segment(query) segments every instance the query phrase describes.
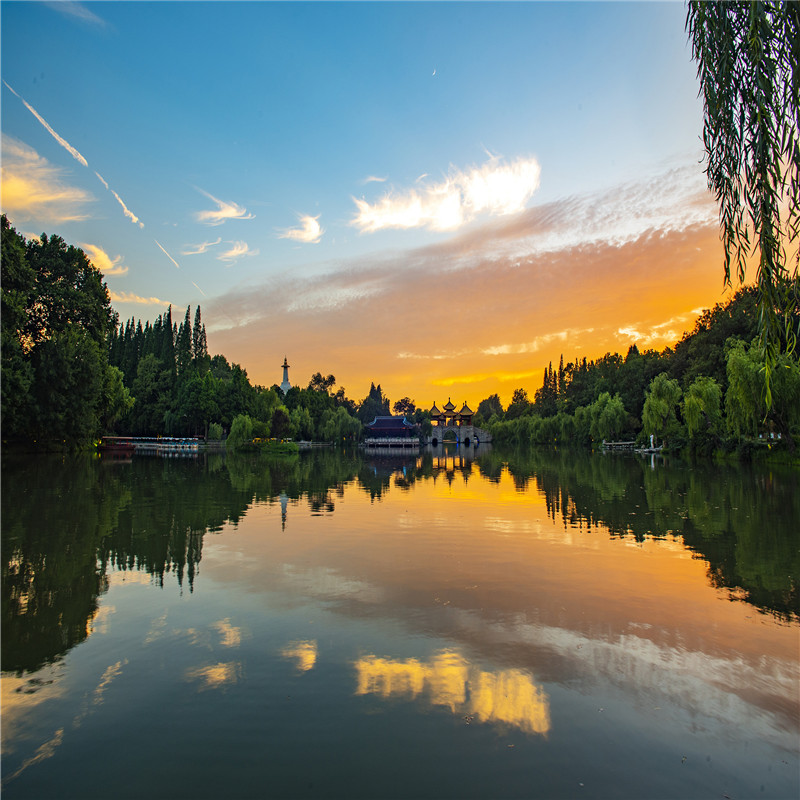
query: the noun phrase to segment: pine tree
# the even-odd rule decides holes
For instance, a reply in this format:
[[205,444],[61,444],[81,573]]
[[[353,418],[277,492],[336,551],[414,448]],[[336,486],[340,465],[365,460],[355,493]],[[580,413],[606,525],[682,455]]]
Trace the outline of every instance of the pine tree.
[[195,314],[194,323],[192,333],[192,354],[195,361],[196,362],[208,355],[205,329],[201,319],[201,309],[198,304]]
[[187,306],[185,318],[177,333],[175,349],[176,351],[176,364],[178,376],[182,376],[190,365],[192,361],[192,328],[190,312],[190,306]]

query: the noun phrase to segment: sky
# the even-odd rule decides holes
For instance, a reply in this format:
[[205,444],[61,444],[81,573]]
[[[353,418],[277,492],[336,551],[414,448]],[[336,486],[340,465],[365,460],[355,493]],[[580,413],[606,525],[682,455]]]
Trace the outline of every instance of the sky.
[[425,408],[448,401],[474,404],[496,392],[506,404],[517,387],[533,395],[548,364],[628,350],[671,347],[704,309],[725,300],[717,210],[703,174],[702,107],[681,2],[343,3],[191,2],[0,2],[2,169],[0,208],[27,238],[48,232],[82,248],[104,275],[119,318],[152,320],[172,305],[174,319],[200,304],[210,351],[242,365],[254,384],[280,383],[285,355],[291,383],[305,387],[313,373],[333,374],[351,399],[361,400],[374,381],[393,402],[406,395]]

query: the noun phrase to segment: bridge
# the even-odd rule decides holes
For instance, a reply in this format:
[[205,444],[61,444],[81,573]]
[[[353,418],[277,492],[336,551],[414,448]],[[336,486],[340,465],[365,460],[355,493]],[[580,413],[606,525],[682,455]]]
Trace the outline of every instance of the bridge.
[[457,443],[469,446],[491,442],[491,436],[487,430],[472,425],[474,412],[470,410],[465,402],[460,411],[456,412],[454,404],[448,398],[448,403],[444,405],[442,410],[438,409],[435,403],[430,412],[432,425],[431,435],[427,439],[427,444],[437,445],[445,441],[445,437],[452,434],[449,438],[454,438]]

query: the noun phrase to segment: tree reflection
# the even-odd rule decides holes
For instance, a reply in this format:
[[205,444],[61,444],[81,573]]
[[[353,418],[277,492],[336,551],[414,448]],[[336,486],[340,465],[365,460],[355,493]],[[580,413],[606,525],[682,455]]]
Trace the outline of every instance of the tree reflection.
[[377,503],[390,492],[410,492],[417,482],[485,481],[497,484],[507,472],[519,492],[540,491],[551,519],[567,527],[591,529],[600,526],[612,536],[636,539],[676,536],[708,563],[708,578],[715,587],[727,588],[762,611],[790,619],[800,616],[798,581],[800,574],[800,489],[797,471],[739,465],[690,465],[575,452],[524,450],[504,453],[498,450],[453,447],[397,456],[346,453],[327,449],[288,458],[270,458],[255,454],[203,456],[195,460],[136,458],[128,464],[110,464],[88,457],[4,458],[2,473],[2,669],[15,671],[32,670],[55,660],[87,637],[101,594],[107,590],[107,570],[141,570],[151,575],[158,586],[171,579],[192,591],[201,564],[204,536],[240,522],[254,503],[280,504],[284,526],[288,503],[307,502],[311,513],[333,513],[347,485],[356,486]]
[[794,618],[800,615],[798,584],[800,570],[800,481],[796,470],[789,468],[762,468],[747,464],[687,464],[675,461],[653,461],[618,455],[597,456],[584,452],[525,449],[506,454],[508,470],[520,492],[533,487],[543,493],[551,518],[573,527],[604,526],[612,536],[629,537],[637,541],[679,535],[688,547],[709,563],[708,576],[714,587],[731,589],[764,612]]

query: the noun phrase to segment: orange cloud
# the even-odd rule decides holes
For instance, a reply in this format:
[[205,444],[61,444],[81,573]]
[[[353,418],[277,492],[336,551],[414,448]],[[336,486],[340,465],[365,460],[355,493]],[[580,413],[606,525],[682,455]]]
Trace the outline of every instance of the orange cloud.
[[[289,352],[294,382],[304,386],[314,371],[332,372],[355,400],[363,398],[373,380],[394,400],[407,394],[423,407],[442,397],[447,388],[474,404],[495,391],[507,403],[516,387],[534,394],[546,364],[579,357],[596,358],[610,351],[626,352],[632,342],[662,350],[692,327],[697,310],[723,300],[721,257],[714,206],[700,181],[687,180],[687,173],[672,172],[636,187],[620,187],[617,199],[610,193],[536,207],[510,219],[495,221],[434,246],[352,263],[311,279],[293,279],[228,294],[210,307],[206,317],[212,346],[245,366],[254,381],[268,385],[278,381],[283,352]],[[208,320],[245,319],[236,328],[215,328]],[[265,352],[264,342],[274,343],[273,352]],[[649,194],[660,199],[645,207]]]
[[2,139],[2,210],[16,223],[31,220],[40,220],[54,224],[83,220],[89,216],[85,208],[95,199],[89,192],[77,187],[67,185],[64,181],[65,170],[52,165],[32,148],[13,137],[3,134]]

